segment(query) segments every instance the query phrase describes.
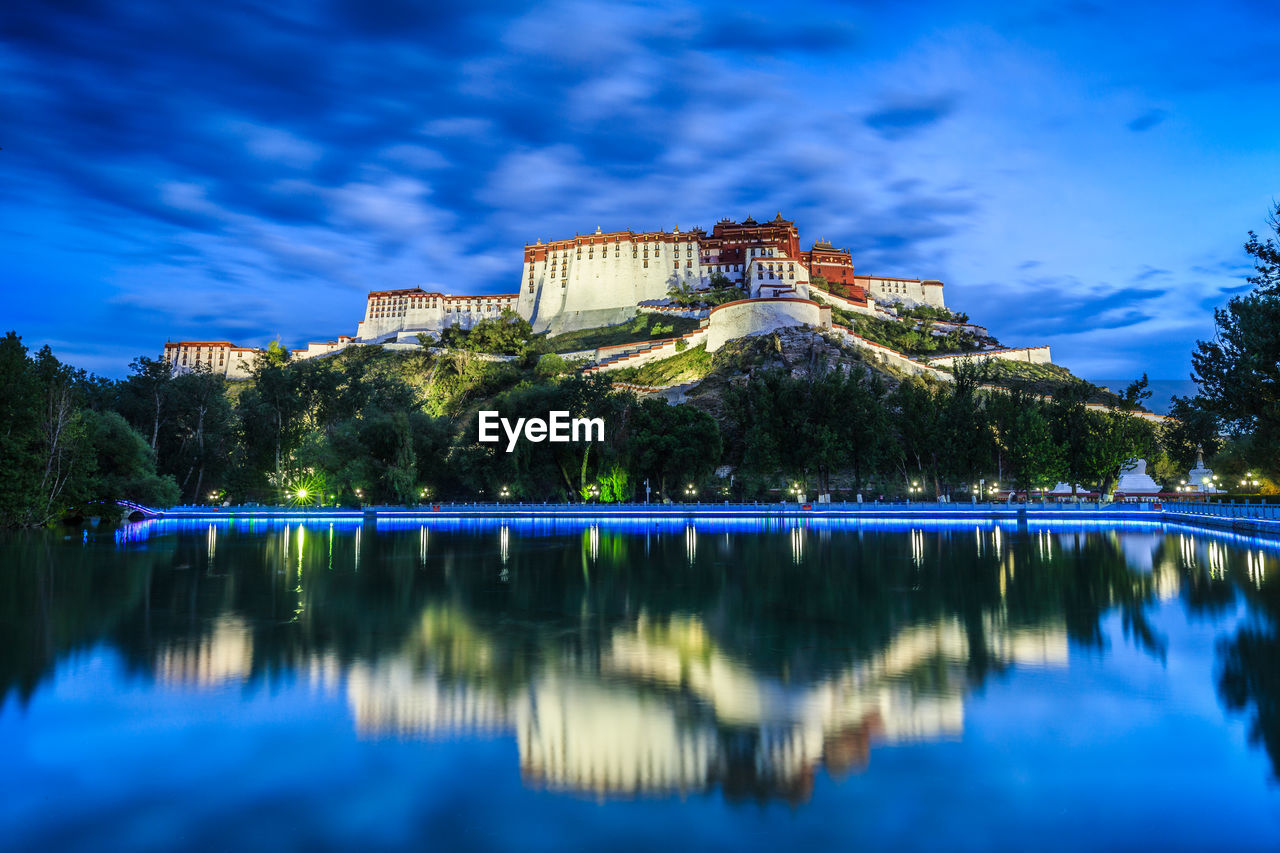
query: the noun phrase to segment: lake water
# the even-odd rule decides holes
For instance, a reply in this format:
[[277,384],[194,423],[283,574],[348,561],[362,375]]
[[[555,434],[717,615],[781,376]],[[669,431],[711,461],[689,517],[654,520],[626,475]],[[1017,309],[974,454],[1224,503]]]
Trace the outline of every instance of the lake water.
[[452,522],[350,525],[145,523],[119,533],[9,536],[0,548],[0,848],[44,850],[629,849],[1211,850],[1274,850],[1280,847],[1280,547],[1277,543],[1156,525],[1038,527],[968,524],[681,522],[615,524]]

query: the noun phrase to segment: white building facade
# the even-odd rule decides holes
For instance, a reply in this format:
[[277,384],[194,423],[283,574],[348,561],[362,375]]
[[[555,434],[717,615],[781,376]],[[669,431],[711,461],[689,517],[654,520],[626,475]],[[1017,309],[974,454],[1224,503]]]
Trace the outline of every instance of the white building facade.
[[602,232],[599,228],[594,234],[526,246],[516,311],[531,322],[535,332],[551,331],[558,332],[622,323],[634,316],[639,302],[665,298],[673,288],[681,286],[697,287],[705,285],[699,240],[701,232]]

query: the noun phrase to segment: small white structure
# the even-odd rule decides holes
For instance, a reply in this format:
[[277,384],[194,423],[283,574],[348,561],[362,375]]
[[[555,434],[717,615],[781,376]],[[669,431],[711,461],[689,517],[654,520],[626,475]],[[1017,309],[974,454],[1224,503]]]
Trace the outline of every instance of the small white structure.
[[1147,462],[1143,459],[1138,459],[1130,466],[1122,471],[1114,491],[1127,495],[1152,495],[1159,494],[1162,490],[1159,484],[1150,477],[1146,471]]
[[1217,493],[1221,491],[1214,486],[1214,475],[1212,470],[1204,466],[1202,450],[1198,449],[1196,466],[1188,474],[1188,483],[1193,490],[1208,494]]

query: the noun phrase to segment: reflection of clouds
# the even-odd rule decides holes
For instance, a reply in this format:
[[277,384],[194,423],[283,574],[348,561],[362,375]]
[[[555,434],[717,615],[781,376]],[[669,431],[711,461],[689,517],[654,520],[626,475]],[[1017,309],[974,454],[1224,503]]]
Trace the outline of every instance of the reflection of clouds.
[[222,615],[215,620],[213,630],[207,637],[201,637],[192,642],[175,642],[161,649],[156,657],[156,671],[158,679],[166,685],[211,688],[244,681],[251,671],[253,646],[252,639],[247,627],[239,618]]
[[[956,737],[962,730],[965,669],[972,652],[968,636],[957,618],[904,630],[875,654],[826,679],[799,684],[759,674],[719,649],[697,618],[676,618],[654,625],[641,617],[634,626],[616,631],[604,642],[598,661],[558,658],[511,691],[476,677],[488,675],[492,644],[457,612],[436,608],[425,613],[415,641],[397,658],[352,667],[347,674],[347,695],[361,735],[438,736],[515,733],[523,778],[535,786],[605,795],[683,793],[720,786],[728,793],[804,798],[819,764],[836,774],[866,766],[872,741],[899,742]],[[1063,628],[1010,629],[991,615],[984,622],[988,637],[986,654],[1011,664],[1066,665],[1067,641]]]

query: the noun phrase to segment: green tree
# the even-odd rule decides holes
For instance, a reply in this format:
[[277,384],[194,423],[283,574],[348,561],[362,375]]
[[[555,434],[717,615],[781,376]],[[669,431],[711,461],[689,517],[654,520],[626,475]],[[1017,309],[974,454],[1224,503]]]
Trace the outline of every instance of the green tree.
[[179,500],[180,494],[178,486],[171,476],[157,474],[155,455],[145,440],[119,413],[111,411],[99,412],[88,411],[84,413],[87,437],[93,449],[93,478],[85,498],[91,501],[107,502],[124,499],[151,506],[171,506]]
[[669,488],[678,489],[683,482],[695,482],[710,474],[719,460],[722,448],[721,433],[714,419],[702,411],[687,405],[672,406],[658,398],[646,398],[631,411],[627,441],[634,481],[649,479],[653,489],[665,497],[670,495]]
[[940,408],[939,435],[943,450],[942,469],[952,486],[963,483],[971,487],[992,469],[996,450],[994,431],[979,388],[988,378],[985,362],[975,363],[960,361],[953,370],[953,381],[938,390],[938,404]]
[[1170,419],[1164,422],[1159,430],[1159,443],[1176,466],[1185,474],[1196,462],[1198,453],[1203,452],[1208,458],[1216,454],[1221,446],[1220,423],[1216,413],[1199,399],[1183,397],[1174,397],[1169,411]]
[[914,377],[902,382],[890,397],[889,402],[894,414],[895,440],[898,456],[898,471],[907,482],[917,477],[931,482],[934,496],[941,494],[940,473],[940,456],[942,448],[944,426],[935,388],[924,380]]
[[25,522],[29,515],[30,502],[39,482],[41,467],[39,463],[39,427],[40,389],[25,348],[16,332],[9,331],[0,342],[0,473],[0,524],[13,525]]
[[1083,483],[1091,483],[1096,473],[1093,466],[1094,453],[1091,445],[1096,439],[1099,428],[1097,415],[1088,409],[1087,403],[1096,389],[1087,382],[1064,384],[1054,395],[1049,414],[1053,436],[1063,453],[1062,457],[1064,474],[1071,487],[1073,497],[1078,493],[1078,486]]
[[1051,486],[1062,476],[1064,468],[1061,447],[1054,441],[1047,406],[1024,389],[1014,388],[1007,392],[993,395],[991,401],[1004,469],[1018,490],[1042,489]]
[[[1258,452],[1255,462],[1273,471],[1280,463],[1280,250],[1273,236],[1262,241],[1251,231],[1245,250],[1253,258],[1255,273],[1247,278],[1254,290],[1244,295],[1235,297],[1214,313],[1216,332],[1214,340],[1198,342],[1192,357],[1193,377],[1201,390],[1196,404],[1213,412],[1233,435],[1253,434],[1258,440],[1252,444]],[[1280,207],[1279,203],[1268,218],[1269,229],[1280,237]]]
[[170,400],[173,378],[173,367],[163,359],[154,359],[143,356],[135,359],[130,364],[130,376],[118,387],[117,398],[121,413],[148,438],[149,445],[153,451],[158,447],[161,429],[168,421],[170,414]]
[[1145,373],[1140,379],[1128,386],[1117,406],[1103,413],[1097,413],[1088,450],[1087,470],[1091,472],[1090,482],[1096,482],[1102,495],[1110,495],[1122,471],[1142,457],[1151,455],[1155,448],[1155,431],[1151,424],[1135,414],[1151,393],[1147,390],[1148,380]]

